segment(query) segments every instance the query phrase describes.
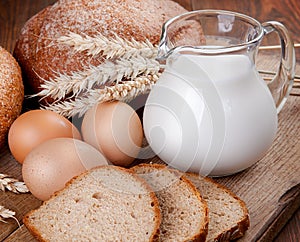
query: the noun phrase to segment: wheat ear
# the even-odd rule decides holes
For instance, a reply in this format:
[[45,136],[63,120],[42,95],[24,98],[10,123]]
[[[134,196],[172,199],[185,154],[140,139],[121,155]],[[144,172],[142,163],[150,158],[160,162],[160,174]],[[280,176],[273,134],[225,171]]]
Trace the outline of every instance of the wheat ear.
[[131,80],[142,74],[145,75],[150,75],[158,73],[160,67],[158,62],[153,59],[149,59],[141,56],[137,56],[129,59],[128,60],[123,58],[117,59],[115,62],[108,60],[98,66],[91,66],[85,71],[74,72],[70,75],[63,74],[59,74],[53,79],[48,80],[44,80],[44,84],[41,85],[42,91],[33,96],[49,97],[48,96],[53,98],[56,100],[61,100],[65,98],[67,94],[73,93],[73,96],[76,96],[86,89],[90,89],[97,85],[102,85],[107,84],[116,83],[120,82],[123,78]]
[[20,182],[19,180],[12,178],[8,175],[4,174],[0,174],[0,190],[5,191],[6,189],[12,192],[17,194],[22,193],[26,193],[30,191],[28,189],[24,182]]
[[4,207],[5,206],[0,205],[0,222],[8,223],[5,220],[5,219],[12,218],[17,222],[19,227],[20,227],[20,223],[19,222],[15,216],[15,212]]
[[45,109],[54,111],[66,117],[72,117],[76,115],[80,117],[88,110],[98,103],[115,100],[127,102],[133,99],[139,95],[147,93],[151,90],[152,85],[154,85],[158,79],[159,75],[150,75],[146,76],[140,76],[135,78],[131,81],[125,81],[121,83],[116,84],[112,86],[106,86],[101,89],[94,89],[88,90],[83,96],[77,97],[74,101],[72,99],[54,103],[44,107]]
[[157,48],[153,46],[151,42],[147,39],[146,41],[142,42],[138,42],[133,38],[129,41],[130,40],[120,38],[117,34],[114,34],[114,38],[109,39],[100,33],[93,37],[86,34],[80,35],[70,31],[68,35],[59,37],[57,40],[59,43],[67,45],[72,47],[75,51],[80,52],[86,51],[88,55],[96,56],[100,54],[104,56],[108,59],[112,58],[117,56],[125,58],[130,58],[134,56],[142,56],[146,58],[154,58],[157,54]]

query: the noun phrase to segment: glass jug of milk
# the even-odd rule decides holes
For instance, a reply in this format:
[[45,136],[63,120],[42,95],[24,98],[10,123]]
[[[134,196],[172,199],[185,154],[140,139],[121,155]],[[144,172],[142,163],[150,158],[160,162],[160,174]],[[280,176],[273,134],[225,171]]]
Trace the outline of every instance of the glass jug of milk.
[[[158,81],[151,90],[145,105],[143,119],[145,136],[153,151],[164,161],[169,165],[183,171],[192,171],[203,175],[222,176],[235,173],[247,168],[264,156],[270,147],[275,137],[277,129],[277,114],[283,106],[292,87],[294,75],[295,61],[295,55],[293,43],[286,29],[281,23],[273,21],[261,24],[256,20],[248,16],[233,12],[214,10],[199,10],[180,15],[171,19],[164,24],[157,58],[164,69]],[[279,69],[273,80],[268,84],[261,78],[255,66],[255,58],[260,44],[264,36],[274,31],[278,33],[281,43],[282,55]]]

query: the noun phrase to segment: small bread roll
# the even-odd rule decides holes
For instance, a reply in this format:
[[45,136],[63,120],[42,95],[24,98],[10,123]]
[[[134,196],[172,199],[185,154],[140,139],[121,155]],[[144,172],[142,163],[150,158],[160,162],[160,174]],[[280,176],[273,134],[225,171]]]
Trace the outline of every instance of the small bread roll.
[[13,122],[18,116],[21,113],[24,96],[24,88],[22,80],[21,70],[18,64],[12,55],[7,51],[0,46],[0,149],[6,142],[7,134],[10,127]]

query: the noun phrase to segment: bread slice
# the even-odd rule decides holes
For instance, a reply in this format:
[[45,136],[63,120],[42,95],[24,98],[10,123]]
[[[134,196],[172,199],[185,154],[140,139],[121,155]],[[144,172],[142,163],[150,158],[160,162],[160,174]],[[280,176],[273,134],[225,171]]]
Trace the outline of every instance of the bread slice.
[[206,201],[208,206],[209,212],[209,223],[208,228],[207,241],[228,241],[236,239],[244,235],[250,224],[249,219],[248,211],[246,207],[244,202],[228,189],[209,178],[200,176],[198,174],[190,173],[186,173],[186,177],[195,185],[200,192],[202,196]]
[[91,170],[73,179],[67,184],[65,188],[57,193],[49,200],[43,203],[39,208],[28,213],[23,220],[25,225],[35,237],[41,241],[150,241],[156,241],[157,239],[161,217],[157,197],[146,182],[140,178],[131,171],[127,169],[114,166],[102,166]]
[[202,200],[200,195],[196,188],[192,185],[190,181],[183,177],[181,173],[175,170],[171,169],[164,165],[154,164],[141,164],[130,168],[148,182],[154,191],[159,201],[162,215],[162,222],[160,228],[160,241],[174,241],[178,242],[187,241],[204,241],[207,233],[208,219],[206,202]]

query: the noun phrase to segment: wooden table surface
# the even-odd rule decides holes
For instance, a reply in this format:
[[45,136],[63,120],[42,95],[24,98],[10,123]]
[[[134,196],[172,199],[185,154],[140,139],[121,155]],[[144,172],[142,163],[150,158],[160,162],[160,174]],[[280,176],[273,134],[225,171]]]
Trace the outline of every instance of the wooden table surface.
[[[254,17],[260,21],[275,20],[280,21],[288,27],[295,42],[300,43],[300,5],[299,0],[284,0],[280,1],[268,0],[255,0],[251,1],[229,0],[222,1],[216,0],[198,0],[198,7],[204,9],[204,8],[225,9],[241,12]],[[54,2],[54,0],[0,0],[0,45],[8,50],[12,53],[16,39],[21,28],[28,19],[30,17],[46,6]],[[288,206],[288,210],[281,210],[286,214],[280,214],[274,219],[275,227],[268,223],[264,233],[268,233],[268,236],[263,238],[271,238],[264,241],[270,241],[278,231],[287,222],[286,226],[282,230],[275,239],[276,242],[300,241],[300,209],[297,210],[300,201],[299,196],[295,198],[295,194],[299,194],[299,185],[290,188],[296,190],[288,193],[281,197],[282,201],[291,201],[289,196],[293,197],[293,203]],[[0,204],[9,205],[13,199],[14,201],[12,209],[19,211],[25,211],[28,204],[33,204],[32,207],[37,206],[41,203],[33,198],[30,194],[22,195],[22,199],[16,198],[18,197],[8,192],[4,194],[0,194]],[[17,166],[6,147],[1,151],[0,164],[0,172],[12,174],[17,178],[21,178],[20,166]],[[12,226],[0,223],[0,240],[7,238],[5,241],[25,241],[26,231],[24,227],[16,231],[17,226]],[[299,122],[299,104],[300,97],[297,100],[292,98],[282,116],[289,115],[288,112],[293,112],[298,111],[294,116],[294,121]],[[295,143],[289,145],[294,145],[293,150],[300,150],[298,137],[290,137]],[[176,0],[188,9],[191,9],[190,1],[184,0]],[[299,153],[296,152],[297,158],[289,157],[299,164]],[[289,138],[280,131],[278,139],[284,137]],[[23,214],[21,212],[16,216],[21,221]],[[267,40],[268,44],[277,44],[271,39]],[[230,186],[233,181],[223,181]],[[293,128],[299,133],[299,125]],[[298,60],[300,55],[298,49],[297,54]],[[296,211],[290,220],[287,219]],[[248,176],[246,173],[239,176]]]

